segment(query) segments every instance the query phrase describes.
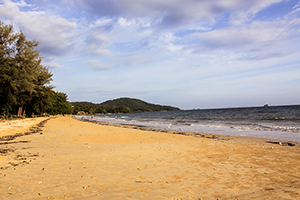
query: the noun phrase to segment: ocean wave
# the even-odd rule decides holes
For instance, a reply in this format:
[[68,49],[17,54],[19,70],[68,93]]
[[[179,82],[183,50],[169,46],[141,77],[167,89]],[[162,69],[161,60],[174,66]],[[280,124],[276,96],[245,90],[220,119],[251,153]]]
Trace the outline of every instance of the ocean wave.
[[[102,122],[120,124],[124,124],[142,126],[150,128],[176,130],[196,132],[201,132],[234,135],[245,135],[259,137],[269,137],[284,138],[290,140],[294,137],[300,139],[300,106],[289,106],[291,107],[257,108],[227,109],[208,110],[160,112],[134,113],[121,114],[99,115],[93,116],[93,120]],[[88,119],[92,116],[83,116],[84,118]]]

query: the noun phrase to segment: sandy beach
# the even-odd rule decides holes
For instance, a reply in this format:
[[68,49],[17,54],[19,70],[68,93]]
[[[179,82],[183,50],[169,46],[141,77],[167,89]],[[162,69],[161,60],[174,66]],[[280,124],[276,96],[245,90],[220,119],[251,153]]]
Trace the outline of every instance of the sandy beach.
[[168,199],[172,200],[215,199],[300,199],[300,149],[298,143],[289,143],[277,141],[269,141],[262,139],[220,136],[205,134],[197,134],[167,131],[154,131],[126,126],[107,125],[77,120],[70,116],[60,117],[28,119],[21,121],[8,121],[0,123],[0,199],[144,199]]

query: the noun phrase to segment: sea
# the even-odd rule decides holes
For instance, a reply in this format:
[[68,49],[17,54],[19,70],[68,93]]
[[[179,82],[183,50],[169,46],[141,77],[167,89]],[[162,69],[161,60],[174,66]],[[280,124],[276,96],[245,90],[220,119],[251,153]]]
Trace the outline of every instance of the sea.
[[292,105],[290,106],[277,106],[236,108],[214,109],[205,109],[189,110],[171,111],[149,112],[118,114],[93,115],[77,116],[77,118],[82,118],[100,122],[103,122],[115,124],[121,124],[137,126],[141,126],[147,128],[172,130],[216,134],[234,136],[244,136],[294,142],[300,142],[300,105]]

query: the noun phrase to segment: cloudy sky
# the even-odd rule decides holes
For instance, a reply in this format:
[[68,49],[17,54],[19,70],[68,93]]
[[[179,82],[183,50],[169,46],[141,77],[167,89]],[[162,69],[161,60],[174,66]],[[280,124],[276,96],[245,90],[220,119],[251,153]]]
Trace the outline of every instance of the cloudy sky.
[[98,103],[111,99],[122,97],[138,98],[153,103],[176,106],[183,109],[233,107],[271,105],[300,104],[300,0],[124,0],[0,0],[0,21],[7,23],[12,23],[16,31],[22,30],[29,39],[38,39],[40,52],[43,57],[43,66],[49,67],[54,75],[52,84],[56,86],[56,90],[67,93],[70,101],[87,101]]

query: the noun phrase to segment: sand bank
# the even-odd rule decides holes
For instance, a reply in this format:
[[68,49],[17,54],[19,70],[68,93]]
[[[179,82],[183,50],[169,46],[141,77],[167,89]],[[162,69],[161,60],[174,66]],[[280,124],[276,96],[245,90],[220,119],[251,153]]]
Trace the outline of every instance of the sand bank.
[[4,149],[0,156],[0,199],[175,199],[295,199],[300,199],[300,149],[298,145],[294,146],[285,146],[274,143],[266,143],[266,140],[258,139],[213,136],[208,134],[188,136],[184,133],[176,134],[169,132],[142,130],[119,126],[103,125],[76,120],[71,117],[57,117],[49,120],[33,134],[17,137],[9,141],[0,141],[0,149]]

